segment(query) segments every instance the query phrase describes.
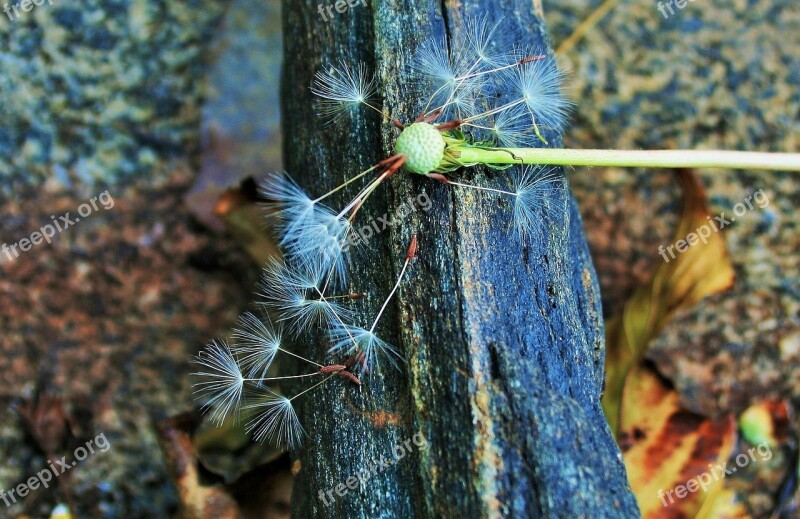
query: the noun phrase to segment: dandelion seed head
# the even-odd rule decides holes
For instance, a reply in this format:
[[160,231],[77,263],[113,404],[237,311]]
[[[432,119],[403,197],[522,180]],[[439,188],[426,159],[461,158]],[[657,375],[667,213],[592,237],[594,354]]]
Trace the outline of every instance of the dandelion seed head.
[[291,399],[270,392],[264,401],[251,404],[245,407],[254,409],[258,411],[254,418],[246,424],[246,431],[253,434],[253,438],[259,442],[268,440],[282,446],[286,446],[291,450],[295,450],[300,447],[305,433],[293,407]]
[[418,122],[406,127],[397,139],[395,145],[395,151],[405,157],[404,168],[412,172],[425,175],[434,170],[438,167],[444,155],[446,144],[439,130],[431,124],[423,122]]
[[203,402],[203,408],[209,413],[211,420],[219,425],[223,423],[229,414],[237,415],[240,408],[244,384],[244,377],[238,361],[231,347],[224,341],[211,341],[195,358],[193,362],[199,366],[200,371],[191,375],[199,380],[192,385],[196,398]]

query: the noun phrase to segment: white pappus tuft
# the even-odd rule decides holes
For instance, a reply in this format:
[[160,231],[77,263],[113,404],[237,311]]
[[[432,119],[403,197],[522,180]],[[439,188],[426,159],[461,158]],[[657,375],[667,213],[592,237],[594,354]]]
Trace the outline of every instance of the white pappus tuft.
[[247,378],[265,378],[277,352],[281,349],[281,334],[272,330],[264,321],[268,321],[268,317],[265,313],[263,320],[252,313],[246,312],[239,319],[237,325],[233,332],[233,337],[237,342],[236,351],[241,356],[240,363],[243,369],[247,370]]
[[262,442],[267,439],[286,446],[292,451],[300,447],[305,433],[292,404],[292,399],[270,392],[264,401],[251,404],[245,408],[258,410],[257,415],[246,424],[246,432],[254,434],[255,441]]
[[529,115],[517,107],[517,109],[504,110],[492,117],[488,123],[487,136],[502,147],[524,147],[533,145],[537,139],[532,129],[532,123]]
[[313,218],[316,204],[288,174],[275,172],[267,175],[259,185],[259,194],[268,200],[268,207],[276,210],[275,216],[280,220],[281,245],[285,244],[283,240],[289,241],[298,232],[298,228],[308,224]]
[[491,68],[503,66],[512,61],[513,55],[511,51],[510,36],[507,32],[500,30],[503,22],[502,18],[491,25],[488,20],[488,15],[480,19],[470,19],[465,22],[466,36],[466,43],[464,47],[468,50],[465,59],[476,63],[483,64]]
[[267,176],[262,184],[260,193],[270,200],[277,211],[276,215],[280,220],[279,230],[280,236],[279,242],[287,257],[295,263],[334,271],[334,283],[343,283],[346,277],[347,267],[346,243],[351,226],[349,221],[317,200],[311,200],[302,189],[288,175],[276,173]]
[[541,212],[536,211],[545,204],[549,197],[548,190],[562,188],[562,177],[555,168],[546,169],[539,167],[526,166],[524,167],[515,167],[511,175],[515,197],[514,202],[513,223],[517,232],[522,239],[529,239],[539,234],[536,229],[541,227],[540,218]]
[[330,327],[350,318],[350,311],[339,304],[324,297],[327,270],[314,265],[307,265],[296,268],[291,268],[281,261],[274,260],[265,269],[257,293],[263,300],[262,304],[277,311],[281,321],[289,321],[289,331],[296,334],[306,331],[316,326]]
[[548,55],[542,59],[523,64],[515,70],[514,89],[521,97],[530,113],[535,125],[552,129],[560,134],[565,126],[572,103],[562,95],[563,74],[557,67],[555,60],[552,55]]
[[380,359],[382,358],[388,361],[393,367],[398,368],[397,359],[402,359],[398,351],[388,343],[377,336],[374,331],[355,326],[342,324],[330,328],[329,337],[332,344],[329,349],[329,353],[340,354],[363,354],[359,371],[371,373],[380,371]]
[[194,363],[199,365],[202,371],[193,373],[192,376],[201,379],[193,385],[196,398],[203,401],[203,408],[208,411],[213,422],[221,425],[229,414],[237,415],[240,409],[243,390],[245,380],[239,363],[233,351],[225,341],[212,341],[194,358]]
[[371,106],[368,100],[376,94],[376,84],[363,63],[356,68],[352,68],[346,62],[340,62],[339,67],[332,67],[328,70],[316,73],[314,84],[310,90],[321,99],[318,106],[319,115],[331,122],[335,122],[347,115],[360,105]]

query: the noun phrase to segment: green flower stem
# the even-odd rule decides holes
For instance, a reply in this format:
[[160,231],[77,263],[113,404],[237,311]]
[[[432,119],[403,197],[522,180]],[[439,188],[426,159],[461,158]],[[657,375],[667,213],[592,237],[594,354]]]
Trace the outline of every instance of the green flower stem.
[[520,164],[541,165],[632,167],[663,168],[713,168],[800,171],[800,153],[785,153],[697,150],[618,150],[584,149],[520,148],[483,148],[464,145],[448,146],[447,153],[455,159],[466,165],[478,163],[492,165]]

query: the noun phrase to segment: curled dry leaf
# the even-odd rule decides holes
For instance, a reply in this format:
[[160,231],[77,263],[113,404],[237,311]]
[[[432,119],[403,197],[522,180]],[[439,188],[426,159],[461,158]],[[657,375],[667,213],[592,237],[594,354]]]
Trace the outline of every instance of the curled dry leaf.
[[[657,336],[678,310],[689,308],[705,297],[722,291],[733,285],[734,271],[728,256],[723,238],[720,233],[714,233],[708,239],[706,244],[697,243],[669,262],[660,264],[651,282],[638,288],[626,303],[622,315],[606,322],[606,383],[602,403],[613,432],[617,433],[620,414],[620,402],[626,377],[630,369],[642,359],[650,342]],[[708,211],[704,190],[692,172],[683,170],[678,173],[684,195],[684,209],[674,240],[683,239],[690,233],[707,222]]]
[[[705,297],[729,288],[733,283],[734,271],[727,254],[723,237],[714,232],[707,242],[690,247],[670,261],[660,264],[650,282],[638,288],[626,303],[622,314],[606,323],[607,354],[606,359],[606,384],[602,404],[612,430],[620,443],[630,482],[643,516],[650,519],[671,517],[716,518],[747,518],[746,510],[736,500],[733,492],[724,488],[724,477],[711,470],[729,458],[735,442],[736,426],[732,417],[713,420],[686,411],[680,407],[678,394],[651,366],[642,362],[648,346],[678,311],[689,308]],[[706,223],[709,214],[703,189],[691,171],[678,172],[684,195],[684,209],[675,237],[676,242]],[[685,487],[691,481],[698,485],[702,479],[704,488],[691,491]],[[682,484],[681,495],[676,492]]]
[[223,221],[227,230],[232,234],[258,265],[263,265],[271,258],[280,256],[276,246],[265,227],[264,220],[264,208],[260,207],[255,198],[254,188],[247,182],[238,188],[230,188],[220,196],[214,208],[214,215]]

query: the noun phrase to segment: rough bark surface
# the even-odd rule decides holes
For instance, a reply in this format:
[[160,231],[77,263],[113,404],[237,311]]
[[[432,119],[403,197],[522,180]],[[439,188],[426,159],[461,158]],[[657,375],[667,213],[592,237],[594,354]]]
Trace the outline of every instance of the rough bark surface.
[[[343,380],[330,383],[298,403],[298,414],[311,437],[296,455],[293,517],[367,518],[371,517],[636,517],[639,512],[626,481],[621,457],[600,408],[604,356],[603,327],[597,284],[576,206],[563,178],[563,189],[555,189],[542,201],[540,229],[535,239],[524,244],[509,231],[511,206],[505,200],[451,188],[416,175],[399,173],[378,190],[358,215],[362,225],[411,201],[423,190],[433,203],[430,211],[414,211],[403,224],[378,234],[355,254],[350,280],[353,290],[369,292],[357,324],[370,324],[399,271],[412,234],[419,236],[419,255],[380,325],[381,336],[399,348],[407,362],[401,373],[387,368],[369,378],[360,390]],[[350,63],[364,62],[377,76],[383,109],[407,122],[424,106],[424,92],[418,95],[409,65],[417,43],[431,37],[463,38],[464,19],[485,16],[517,26],[532,47],[546,48],[546,34],[530,3],[522,0],[465,0],[459,3],[416,0],[360,2],[326,23],[318,12],[318,0],[285,0],[283,9],[286,56],[282,89],[286,168],[311,194],[323,192],[391,154],[397,131],[366,111],[339,125],[324,128],[315,114],[310,87],[315,71],[341,60]],[[476,182],[501,172],[471,171],[460,173],[461,178]],[[303,345],[306,352],[324,358],[325,341]],[[345,486],[350,476],[368,477],[368,481],[351,490]],[[383,469],[374,467],[402,450],[406,454]],[[419,432],[429,446],[423,450],[410,441]],[[550,135],[550,143],[560,145],[560,136]],[[331,489],[333,500],[319,498]]]

